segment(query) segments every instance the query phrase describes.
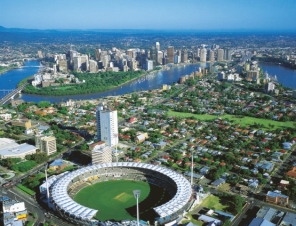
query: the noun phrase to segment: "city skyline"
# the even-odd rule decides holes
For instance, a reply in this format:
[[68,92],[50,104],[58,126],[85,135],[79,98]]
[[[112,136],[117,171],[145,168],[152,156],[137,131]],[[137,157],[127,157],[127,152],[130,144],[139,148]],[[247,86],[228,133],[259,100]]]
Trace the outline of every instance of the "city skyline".
[[48,29],[153,29],[176,30],[295,30],[296,26],[294,22],[296,18],[294,11],[296,10],[296,2],[292,0],[281,1],[273,0],[266,2],[253,0],[247,1],[236,1],[226,0],[222,2],[217,0],[206,1],[194,1],[190,0],[180,1],[171,0],[157,1],[153,0],[149,1],[140,1],[128,0],[124,2],[117,0],[111,2],[89,0],[85,2],[66,0],[62,2],[55,0],[51,1],[51,3],[33,0],[24,2],[12,0],[13,1],[3,1],[1,4],[2,12],[0,16],[0,25],[9,28]]

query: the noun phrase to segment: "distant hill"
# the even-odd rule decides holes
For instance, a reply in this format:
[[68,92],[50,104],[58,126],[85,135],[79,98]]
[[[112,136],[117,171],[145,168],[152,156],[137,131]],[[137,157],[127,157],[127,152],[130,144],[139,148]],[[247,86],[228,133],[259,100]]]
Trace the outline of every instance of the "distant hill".
[[0,26],[0,32],[58,32],[55,30],[46,30],[32,29],[16,28],[6,28],[2,26]]

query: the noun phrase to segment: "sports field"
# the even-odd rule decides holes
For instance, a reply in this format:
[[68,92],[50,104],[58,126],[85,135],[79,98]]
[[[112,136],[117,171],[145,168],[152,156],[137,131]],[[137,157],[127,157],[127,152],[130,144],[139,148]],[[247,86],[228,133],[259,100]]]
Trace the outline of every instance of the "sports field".
[[213,120],[219,118],[231,120],[235,123],[239,124],[243,126],[253,125],[254,123],[261,124],[262,124],[264,128],[272,130],[279,128],[283,129],[284,128],[289,127],[293,128],[294,126],[293,122],[292,121],[284,122],[266,119],[256,118],[245,116],[241,118],[239,118],[234,115],[225,114],[221,116],[210,115],[206,114],[201,115],[190,113],[177,112],[169,110],[167,115],[174,116],[185,118],[193,117],[199,120],[205,121],[209,120]]
[[[90,186],[85,188],[78,192],[74,198],[74,200],[84,206],[99,210],[97,214],[96,213],[96,218],[103,221],[108,220],[113,220],[136,219],[136,200],[133,195],[133,190],[141,190],[141,193],[139,201],[140,205],[139,206],[140,218],[144,220],[150,219],[155,217],[155,214],[152,208],[161,204],[169,200],[170,198],[164,189],[151,185],[145,182],[135,181],[122,180],[114,181],[101,182]],[[154,198],[152,196],[153,194]]]

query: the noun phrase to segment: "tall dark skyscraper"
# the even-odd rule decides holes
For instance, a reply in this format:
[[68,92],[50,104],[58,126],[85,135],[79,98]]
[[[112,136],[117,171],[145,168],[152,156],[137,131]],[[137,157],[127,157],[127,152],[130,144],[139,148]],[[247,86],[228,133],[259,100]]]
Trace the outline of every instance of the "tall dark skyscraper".
[[181,55],[181,61],[182,63],[186,63],[188,60],[188,54],[187,50],[182,50]]
[[231,60],[231,56],[232,52],[231,49],[227,48],[225,48],[224,51],[224,60],[229,61]]
[[156,64],[157,66],[157,51],[155,47],[153,45],[150,50],[150,60],[154,61],[153,62],[154,67]]
[[173,46],[169,46],[167,50],[168,62],[169,63],[174,63],[174,47]]

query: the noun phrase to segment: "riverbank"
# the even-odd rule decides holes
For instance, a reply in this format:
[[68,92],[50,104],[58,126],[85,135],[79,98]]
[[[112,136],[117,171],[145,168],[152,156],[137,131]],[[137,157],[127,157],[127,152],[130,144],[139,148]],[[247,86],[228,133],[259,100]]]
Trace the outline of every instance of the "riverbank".
[[262,62],[266,63],[277,64],[284,67],[291,69],[296,70],[296,64],[293,64],[283,59],[271,57],[257,57],[253,59],[259,62],[259,63]]
[[6,67],[0,66],[0,76],[5,73],[11,70],[20,68],[22,66],[15,66],[11,67],[11,66]]
[[[161,89],[163,84],[171,85],[172,84],[178,82],[181,76],[188,74],[188,75],[197,70],[197,68],[206,66],[203,64],[186,64],[184,68],[184,65],[167,68],[164,67],[157,71],[152,72],[146,72],[142,76],[135,79],[119,86],[113,88],[107,91],[94,93],[90,94],[86,94],[57,96],[52,96],[49,94],[48,96],[35,94],[27,94],[23,93],[21,98],[27,102],[31,102],[48,101],[52,103],[57,103],[68,99],[79,100],[96,99],[108,96],[117,95],[122,95],[127,93],[131,93],[137,91],[150,90],[157,89]],[[151,79],[147,79],[141,78],[149,74],[153,74],[153,76],[149,76]],[[20,71],[14,71],[17,73],[25,73],[25,70],[29,69],[27,66],[24,70]],[[20,78],[19,80],[13,80],[15,81],[20,82]],[[27,72],[27,76],[35,73],[28,74]],[[34,71],[37,73],[37,70]]]
[[146,74],[144,71],[138,71],[136,72],[130,71],[126,72],[107,72],[91,74],[87,72],[83,73],[72,72],[77,80],[82,82],[70,84],[60,84],[60,85],[37,88],[31,85],[29,85],[24,89],[24,93],[29,94],[49,96],[61,96],[78,95],[89,94],[107,91],[123,85],[130,82],[132,80],[137,79]]
[[[23,91],[23,93],[31,95],[50,96],[54,97],[55,96],[65,96],[84,95],[93,94],[110,91],[139,80],[143,81],[143,79],[149,79],[154,76],[161,71],[167,70],[167,67],[160,66],[150,71],[145,71],[141,70],[137,71],[121,72],[111,73],[113,72],[106,72],[91,74],[91,77],[87,75],[90,73],[80,73],[74,74],[80,81],[84,80],[87,82],[80,84],[71,84],[58,86],[54,87],[54,86],[40,88],[36,88],[30,85],[26,87]],[[109,77],[105,78],[99,82],[99,80],[92,82],[91,79],[93,79],[95,75],[100,76],[104,73],[109,74]],[[112,85],[117,81],[126,79],[126,77],[122,77],[126,74],[127,77],[133,76],[128,81],[122,82],[116,85]],[[99,89],[100,82],[106,82],[108,83],[100,86],[105,88]],[[26,80],[30,80],[31,76],[30,77],[22,80],[17,86]],[[97,82],[97,86],[94,87],[95,82]],[[133,75],[139,73],[135,76]]]

